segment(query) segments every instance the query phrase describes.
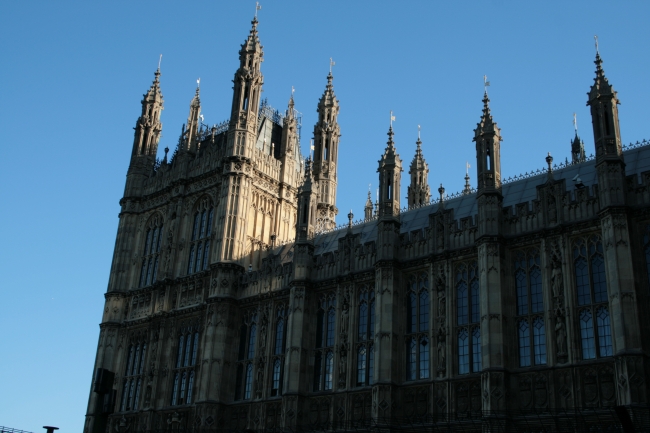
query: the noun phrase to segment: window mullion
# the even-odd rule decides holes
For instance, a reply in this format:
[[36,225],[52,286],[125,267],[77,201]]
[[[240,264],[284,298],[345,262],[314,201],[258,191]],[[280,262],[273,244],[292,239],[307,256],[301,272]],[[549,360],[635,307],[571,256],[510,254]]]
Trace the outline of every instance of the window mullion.
[[529,351],[530,357],[531,363],[530,361],[530,366],[532,366],[536,365],[535,360],[536,362],[535,353],[535,327],[534,316],[529,316],[528,321],[529,319],[529,340],[530,344]]

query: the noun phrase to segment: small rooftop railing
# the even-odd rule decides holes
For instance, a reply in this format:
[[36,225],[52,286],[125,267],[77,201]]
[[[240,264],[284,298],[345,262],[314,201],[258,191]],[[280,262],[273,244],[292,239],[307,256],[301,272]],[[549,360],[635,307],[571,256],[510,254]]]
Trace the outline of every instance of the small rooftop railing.
[[10,427],[0,426],[0,433],[32,433],[27,431],[11,428]]

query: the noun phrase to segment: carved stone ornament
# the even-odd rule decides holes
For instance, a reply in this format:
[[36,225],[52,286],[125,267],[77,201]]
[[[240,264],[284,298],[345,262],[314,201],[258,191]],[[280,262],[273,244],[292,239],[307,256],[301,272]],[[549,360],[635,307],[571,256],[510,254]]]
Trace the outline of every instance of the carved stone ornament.
[[346,300],[345,302],[344,300],[342,307],[341,316],[341,337],[346,336],[344,337],[347,341],[348,328],[349,320],[349,305]]
[[438,366],[437,368],[438,374],[441,378],[445,375],[446,365],[446,334],[445,329],[443,325],[441,325],[438,331],[437,340],[437,346]]
[[562,311],[558,309],[556,313],[556,321],[555,330],[557,349],[558,362],[563,363],[567,361],[567,333],[564,315],[563,315]]

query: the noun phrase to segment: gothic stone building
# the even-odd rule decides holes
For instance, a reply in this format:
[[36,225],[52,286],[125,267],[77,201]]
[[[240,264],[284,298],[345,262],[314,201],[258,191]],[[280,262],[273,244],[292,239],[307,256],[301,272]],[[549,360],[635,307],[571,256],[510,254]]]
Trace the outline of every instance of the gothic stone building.
[[318,106],[318,121],[313,130],[315,157],[304,160],[300,154],[299,119],[292,97],[284,115],[270,109],[260,100],[263,78],[260,69],[263,56],[255,18],[249,36],[240,49],[230,121],[210,129],[201,123],[199,89],[191,102],[189,116],[173,157],[156,162],[163,104],[158,71],[142,102],[142,114],[137,120],[107,292],[86,419],[85,432],[147,430],[344,428],[402,420],[445,420],[459,424],[501,413],[534,411],[538,416],[573,408],[594,410],[648,403],[650,337],[650,143],[621,146],[617,97],[596,56],[596,76],[589,93],[596,156],[588,158],[577,134],[571,149],[572,161],[553,167],[550,155],[545,170],[514,179],[502,180],[500,161],[501,133],[491,114],[487,94],[473,140],[476,147],[476,189],[468,185],[461,195],[431,200],[420,142],[409,171],[408,204],[403,210],[399,195],[403,163],[395,148],[392,127],[378,167],[380,190],[377,204],[368,199],[364,221],[335,226],[340,103],[335,97],[331,72]]

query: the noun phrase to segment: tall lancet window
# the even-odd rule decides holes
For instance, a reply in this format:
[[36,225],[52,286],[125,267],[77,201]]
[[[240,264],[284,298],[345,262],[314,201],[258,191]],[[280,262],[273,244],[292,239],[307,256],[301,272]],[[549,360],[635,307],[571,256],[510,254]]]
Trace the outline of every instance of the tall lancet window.
[[280,396],[282,391],[281,386],[281,382],[283,374],[286,328],[286,306],[282,304],[276,308],[274,344],[272,362],[272,370],[271,374],[272,378],[271,391],[271,397]]
[[143,337],[138,340],[132,341],[127,350],[122,392],[120,407],[120,412],[138,410],[142,394],[142,388],[145,382],[147,343]]
[[371,385],[373,381],[374,369],[374,345],[375,313],[375,294],[372,286],[366,285],[362,285],[359,290],[358,301],[358,313],[357,317],[358,321],[357,334],[357,367],[356,386],[362,386]]
[[515,252],[514,271],[517,305],[517,326],[519,353],[519,366],[526,367],[533,365],[546,365],[546,336],[542,287],[542,281],[539,250],[535,249],[527,251],[519,251]]
[[456,323],[458,374],[464,374],[480,372],[482,368],[480,314],[478,268],[477,262],[473,261],[469,263],[462,263],[457,267],[455,288],[456,292]]
[[245,313],[242,325],[240,326],[238,359],[237,364],[235,390],[235,400],[247,400],[251,399],[252,393],[253,367],[257,346],[258,324],[259,314],[256,308]]
[[198,327],[196,325],[183,327],[178,337],[178,343],[176,357],[176,362],[173,369],[173,375],[171,405],[184,405],[192,403],[192,396],[198,359],[199,336]]
[[407,319],[406,350],[406,376],[407,380],[413,380],[428,379],[430,376],[430,349],[431,351],[429,328],[430,303],[429,284],[426,272],[408,276],[407,307],[406,315]]
[[578,238],[573,241],[573,256],[577,302],[577,315],[580,332],[582,359],[591,359],[612,356],[613,352],[605,266],[602,243],[601,239],[597,234],[588,238]]
[[163,235],[164,233],[162,216],[157,214],[149,220],[144,240],[144,245],[142,257],[140,277],[138,287],[145,287],[154,283],[157,279],[158,269],[160,261],[160,254]]
[[187,275],[194,273],[207,269],[210,259],[210,249],[214,211],[210,199],[204,197],[200,202],[198,207],[193,217],[192,229],[190,241]]
[[320,300],[320,307],[317,313],[315,359],[314,366],[313,391],[333,390],[333,375],[334,347],[336,327],[336,294],[330,293],[322,296]]

